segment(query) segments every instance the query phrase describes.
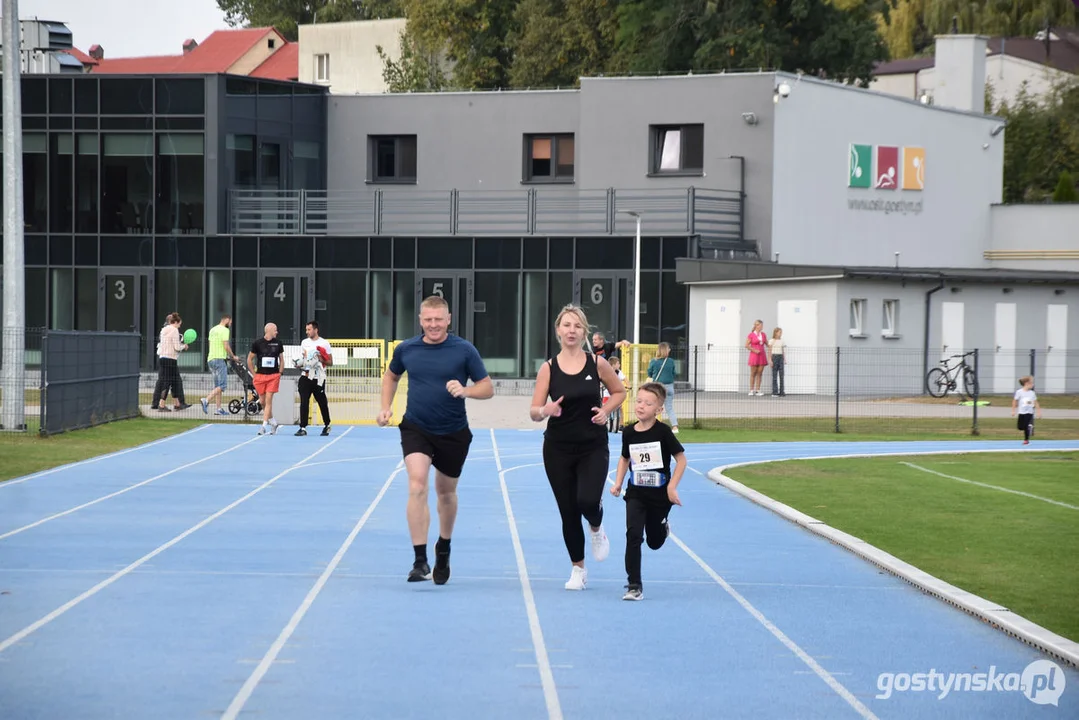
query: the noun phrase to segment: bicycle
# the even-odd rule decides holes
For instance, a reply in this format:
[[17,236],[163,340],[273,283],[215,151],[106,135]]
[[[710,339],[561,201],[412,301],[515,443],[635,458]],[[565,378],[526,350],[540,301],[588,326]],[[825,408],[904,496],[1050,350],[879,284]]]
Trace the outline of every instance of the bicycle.
[[[974,355],[973,351],[958,355],[954,355],[941,361],[942,367],[931,368],[926,376],[926,390],[932,397],[941,398],[951,392],[958,391],[958,381],[961,374],[963,385],[963,393],[972,399],[977,397],[979,388],[976,372],[966,361],[967,357]],[[949,361],[959,359],[958,363],[950,366]]]

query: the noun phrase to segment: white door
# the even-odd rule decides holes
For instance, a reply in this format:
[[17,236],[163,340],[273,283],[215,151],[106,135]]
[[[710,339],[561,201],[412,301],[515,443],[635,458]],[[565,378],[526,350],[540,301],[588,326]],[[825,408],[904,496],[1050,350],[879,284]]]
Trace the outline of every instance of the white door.
[[1002,394],[1012,394],[1017,387],[1016,362],[1016,303],[996,303],[995,310],[995,346],[993,356],[993,391]]
[[1052,304],[1047,306],[1047,328],[1046,332],[1047,342],[1044,380],[1040,378],[1036,380],[1036,390],[1042,390],[1047,393],[1066,393],[1067,322],[1068,306],[1061,304]]
[[707,299],[706,304],[706,352],[699,365],[703,376],[702,384],[705,391],[737,391],[739,386],[739,365],[743,343],[739,342],[741,331],[741,305],[739,299]]
[[[818,313],[816,300],[777,301],[777,325],[783,329],[783,338],[785,345],[785,365],[784,380],[786,393],[815,394],[818,387]],[[770,382],[771,373],[770,369],[765,369],[766,383]]]
[[964,304],[960,302],[942,302],[941,337],[941,358],[964,353]]

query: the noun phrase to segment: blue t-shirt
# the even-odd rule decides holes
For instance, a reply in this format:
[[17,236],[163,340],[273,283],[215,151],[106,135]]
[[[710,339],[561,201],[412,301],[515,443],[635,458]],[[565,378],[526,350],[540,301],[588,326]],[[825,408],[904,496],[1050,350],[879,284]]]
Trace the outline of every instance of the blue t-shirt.
[[448,434],[464,429],[468,425],[464,398],[454,398],[445,387],[448,382],[455,379],[465,386],[470,378],[473,383],[483,380],[488,374],[479,353],[471,343],[455,335],[448,335],[444,342],[436,344],[425,343],[422,335],[403,342],[396,347],[388,368],[396,375],[408,374],[407,408],[403,420],[414,424],[431,434]]

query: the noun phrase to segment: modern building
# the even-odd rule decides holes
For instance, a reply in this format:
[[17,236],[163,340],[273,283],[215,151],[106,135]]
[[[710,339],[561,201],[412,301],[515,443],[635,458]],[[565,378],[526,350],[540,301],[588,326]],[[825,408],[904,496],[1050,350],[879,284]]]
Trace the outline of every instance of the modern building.
[[[576,301],[605,335],[628,338],[634,323],[634,246],[638,218],[641,226],[640,341],[707,346],[716,333],[707,300],[731,298],[732,286],[713,288],[742,266],[752,279],[773,279],[771,299],[816,300],[814,346],[861,343],[843,324],[850,301],[865,300],[863,333],[874,342],[919,343],[917,297],[884,290],[910,280],[880,277],[880,268],[979,272],[988,291],[1050,282],[1061,304],[1075,303],[1076,280],[1038,270],[1038,262],[1079,271],[1079,219],[1073,211],[1038,220],[1046,236],[1029,238],[1016,214],[1030,209],[1000,207],[1004,124],[980,113],[978,77],[956,71],[950,100],[929,107],[889,95],[783,73],[763,72],[675,77],[583,78],[580,89],[556,91],[330,95],[323,85],[212,75],[26,77],[23,92],[28,324],[77,329],[135,329],[147,336],[146,365],[152,364],[153,339],[165,313],[178,309],[188,326],[206,328],[224,311],[234,315],[238,337],[253,337],[272,319],[286,339],[300,338],[305,320],[316,317],[329,337],[402,339],[417,332],[416,305],[423,296],[440,293],[450,302],[455,330],[478,345],[495,377],[529,377],[554,348],[552,321],[560,306]],[[882,340],[871,319],[884,299],[899,300],[896,338]],[[966,308],[963,348],[995,321],[980,300]],[[876,272],[879,294],[851,288],[864,276],[820,277],[821,266]],[[746,286],[739,325],[755,315],[773,324],[776,303],[754,306]],[[787,292],[810,286],[783,274],[816,275],[820,295]],[[975,67],[978,39],[950,39]],[[1064,326],[1079,322],[1079,308],[1070,309]],[[996,268],[1012,268],[1010,277],[993,280]]]

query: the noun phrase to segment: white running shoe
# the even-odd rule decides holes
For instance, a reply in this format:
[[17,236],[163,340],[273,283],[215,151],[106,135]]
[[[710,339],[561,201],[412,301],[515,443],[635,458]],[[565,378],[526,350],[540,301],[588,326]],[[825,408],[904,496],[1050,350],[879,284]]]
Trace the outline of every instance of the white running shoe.
[[277,419],[271,419],[270,424],[270,434],[275,436],[280,426],[276,420]]
[[591,537],[592,553],[595,560],[602,561],[608,557],[610,549],[609,541],[602,524],[597,531],[593,531],[589,528]]
[[258,433],[259,436],[267,434],[268,429],[267,424],[268,423],[263,422],[260,426]]
[[573,565],[570,578],[565,584],[565,589],[570,590],[584,590],[586,585],[587,577],[587,570],[583,567]]

